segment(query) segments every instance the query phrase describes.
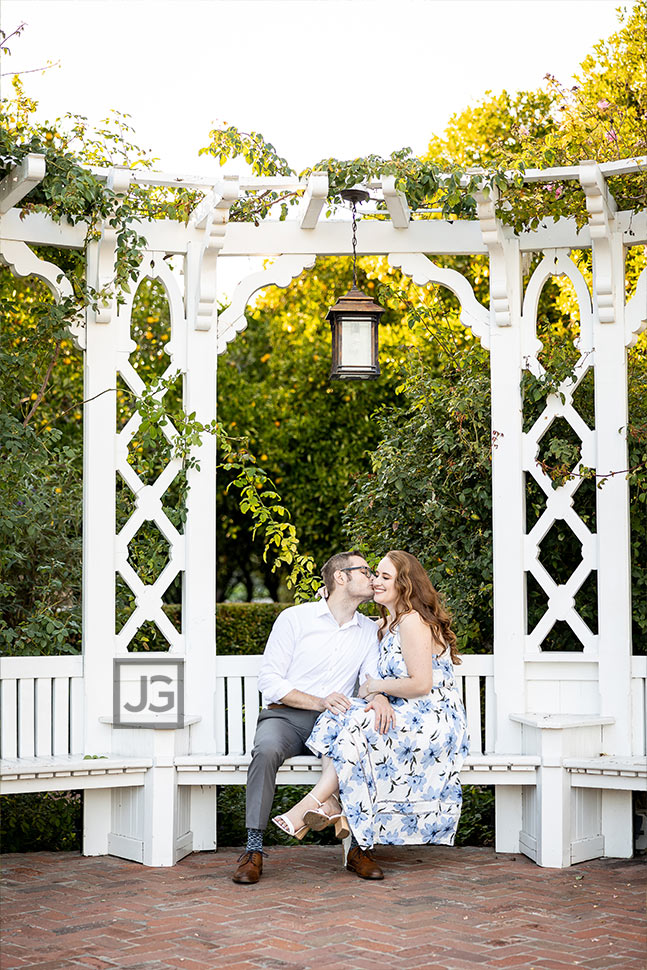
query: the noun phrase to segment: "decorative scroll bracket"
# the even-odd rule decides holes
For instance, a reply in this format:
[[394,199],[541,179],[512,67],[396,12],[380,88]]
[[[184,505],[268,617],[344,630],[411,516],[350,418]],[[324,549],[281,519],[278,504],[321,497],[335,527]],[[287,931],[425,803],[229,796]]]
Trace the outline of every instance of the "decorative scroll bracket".
[[458,271],[440,267],[435,264],[423,253],[401,254],[391,254],[387,255],[389,264],[411,278],[416,285],[435,283],[446,287],[454,293],[460,302],[461,310],[460,320],[463,325],[471,330],[485,348],[489,348],[490,326],[490,315],[487,309],[477,301],[469,281]]
[[616,203],[607,186],[603,174],[595,161],[583,161],[580,167],[580,182],[586,197],[586,202],[595,268],[594,277],[594,296],[600,323],[608,324],[615,322],[615,278],[611,240],[612,235],[616,228]]
[[[87,312],[88,321],[101,325],[110,324],[116,313],[116,297],[111,291],[115,274],[115,265],[118,229],[103,221],[100,239],[88,246],[88,282],[96,290],[104,294],[97,304],[96,308],[89,308]],[[126,194],[133,177],[133,172],[121,167],[114,167],[107,180],[108,187],[117,195]]]
[[230,208],[239,196],[239,181],[237,177],[226,179],[219,183],[194,211],[191,221],[192,227],[201,231],[201,237],[189,243],[187,254],[189,265],[195,261],[195,289],[191,296],[194,301],[193,306],[187,292],[187,317],[193,309],[194,328],[199,331],[209,331],[217,315],[217,259],[224,243]]
[[[8,266],[15,275],[25,277],[32,275],[43,281],[49,288],[57,302],[67,298],[73,297],[73,288],[70,282],[59,267],[52,263],[41,259],[23,242],[16,241],[0,240],[0,262]],[[69,324],[70,335],[78,349],[85,350],[85,331],[82,317],[78,313]]]
[[299,255],[282,255],[266,269],[245,278],[237,285],[230,305],[220,316],[218,323],[218,354],[224,353],[229,343],[247,327],[245,310],[251,297],[259,290],[271,285],[285,287],[305,269],[313,268],[317,256],[309,253]]
[[301,229],[310,230],[315,228],[328,195],[329,187],[329,181],[327,172],[314,172],[308,177],[307,188],[300,206],[297,221]]
[[496,327],[509,327],[512,323],[512,306],[513,300],[510,290],[507,254],[510,240],[506,238],[503,228],[496,216],[496,204],[498,197],[498,192],[494,187],[486,191],[480,191],[476,193],[478,219],[480,224],[483,241],[487,247],[490,258],[491,323]]
[[405,194],[395,187],[395,177],[391,175],[387,176],[383,176],[381,180],[384,198],[391,220],[392,224],[395,229],[406,229],[409,225],[411,218],[411,214]]

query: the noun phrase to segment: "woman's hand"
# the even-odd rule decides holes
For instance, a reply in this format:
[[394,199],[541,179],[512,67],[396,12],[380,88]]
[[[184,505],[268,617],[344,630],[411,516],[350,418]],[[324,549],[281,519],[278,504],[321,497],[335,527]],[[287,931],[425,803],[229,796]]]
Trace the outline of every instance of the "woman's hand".
[[363,699],[366,699],[369,695],[377,693],[379,690],[379,679],[369,677],[359,686],[358,696]]

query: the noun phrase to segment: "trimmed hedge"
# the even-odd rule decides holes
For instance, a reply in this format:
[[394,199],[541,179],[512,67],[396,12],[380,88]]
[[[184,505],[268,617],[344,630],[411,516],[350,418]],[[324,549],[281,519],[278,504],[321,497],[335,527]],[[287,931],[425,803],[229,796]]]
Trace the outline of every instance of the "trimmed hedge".
[[286,604],[270,603],[223,603],[216,606],[216,624],[217,654],[222,655],[249,655],[262,654],[273,624],[277,616],[286,608]]
[[44,792],[3,795],[1,799],[0,826],[0,845],[2,853],[41,851],[68,851],[81,849],[82,815],[82,792]]
[[[291,604],[267,603],[223,603],[216,606],[216,619],[217,653],[221,655],[247,655],[262,654],[275,618]],[[373,617],[379,615],[375,603],[360,605],[360,612]]]

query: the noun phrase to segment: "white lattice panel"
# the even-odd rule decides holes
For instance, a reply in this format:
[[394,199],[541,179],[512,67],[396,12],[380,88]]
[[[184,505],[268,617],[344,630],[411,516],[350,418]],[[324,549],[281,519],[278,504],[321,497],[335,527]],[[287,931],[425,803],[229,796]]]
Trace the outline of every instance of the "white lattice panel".
[[[573,507],[574,496],[584,480],[579,476],[583,467],[596,467],[596,436],[579,414],[574,404],[574,394],[594,363],[592,340],[593,320],[591,298],[585,279],[566,251],[548,250],[534,272],[525,293],[522,318],[524,365],[535,377],[541,378],[546,372],[537,356],[542,346],[535,333],[539,298],[545,284],[552,276],[566,276],[573,284],[579,308],[580,334],[574,343],[580,355],[573,368],[573,375],[561,382],[557,390],[547,396],[545,407],[528,432],[523,434],[523,468],[541,488],[546,504],[544,511],[524,539],[524,567],[535,579],[548,598],[547,610],[526,638],[526,652],[536,654],[557,620],[566,622],[581,643],[586,654],[597,653],[597,637],[582,619],[575,608],[575,596],[592,571],[598,567],[596,538]],[[571,470],[572,478],[556,488],[537,459],[542,440],[558,418],[565,420],[579,438],[581,445],[581,458]],[[582,545],[582,560],[565,583],[556,583],[540,561],[540,545],[554,525],[561,520],[567,525]]]
[[[129,450],[141,425],[141,416],[135,412],[115,438],[115,468],[135,498],[135,508],[115,538],[115,553],[116,569],[135,597],[135,608],[117,636],[117,649],[124,652],[143,624],[149,620],[156,625],[174,652],[183,652],[183,638],[163,611],[163,595],[185,566],[185,540],[170,520],[163,508],[163,497],[181,470],[181,460],[172,457],[152,484],[146,484],[129,461]],[[133,304],[140,285],[145,280],[162,282],[170,311],[171,338],[166,346],[169,362],[162,375],[162,380],[181,375],[185,363],[186,325],[182,296],[176,279],[160,252],[150,252],[142,264],[139,280],[118,316],[118,374],[135,396],[140,397],[146,392],[147,387],[135,368],[133,358],[138,350],[130,334]],[[155,525],[168,544],[168,562],[152,584],[144,583],[129,561],[129,544],[147,521]],[[170,420],[161,430],[165,441],[172,446],[177,432]],[[157,398],[162,399],[167,391],[161,390]]]

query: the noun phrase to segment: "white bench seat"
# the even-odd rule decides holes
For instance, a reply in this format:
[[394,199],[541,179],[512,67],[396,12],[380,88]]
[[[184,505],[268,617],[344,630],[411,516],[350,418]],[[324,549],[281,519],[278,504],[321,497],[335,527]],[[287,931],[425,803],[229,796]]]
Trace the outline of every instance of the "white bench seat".
[[111,788],[143,785],[146,773],[153,763],[151,758],[117,757],[112,756],[85,758],[81,753],[59,756],[28,757],[12,759],[3,759],[0,763],[0,794],[9,794],[48,791],[59,791],[98,788]]
[[604,755],[593,758],[566,758],[563,763],[570,775],[571,783],[573,787],[640,791],[647,792],[647,757],[622,757]]
[[[537,768],[540,763],[540,757],[532,755],[475,754],[467,756],[461,774],[461,784],[474,785],[535,785]],[[231,754],[225,755],[209,754],[176,757],[175,761],[179,785],[232,784],[244,784],[251,759],[250,754]],[[320,760],[313,756],[299,756],[288,759],[278,770],[277,784],[311,784],[320,770]]]

